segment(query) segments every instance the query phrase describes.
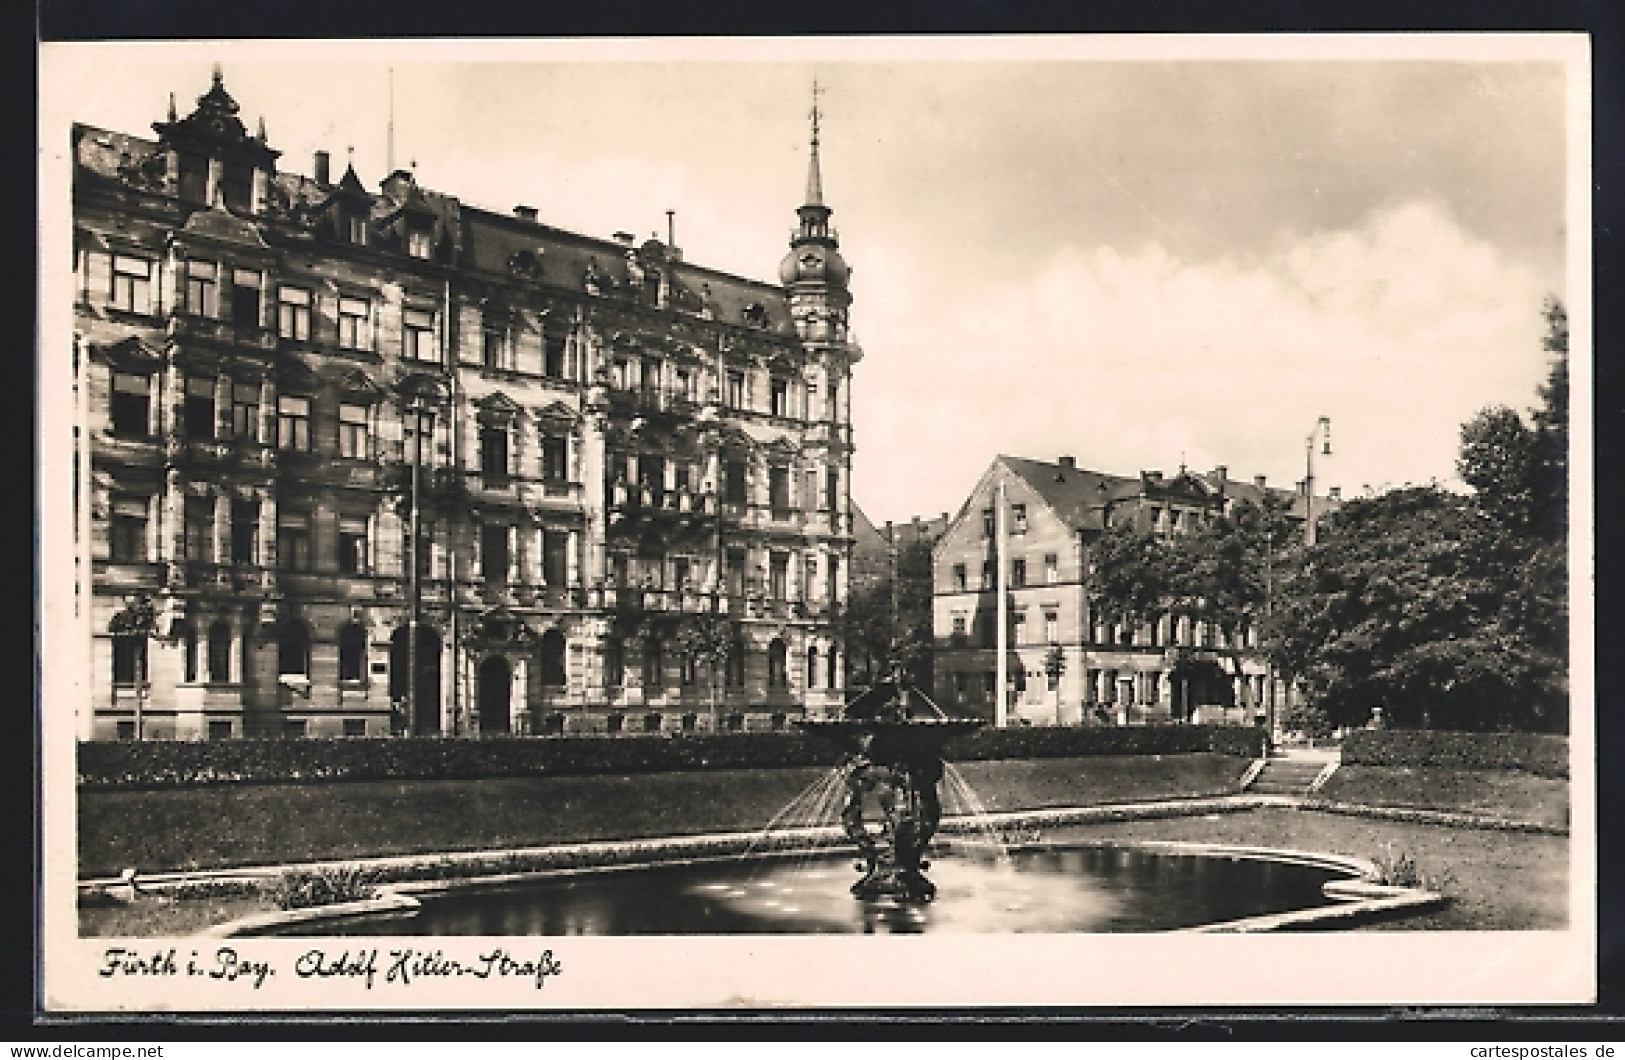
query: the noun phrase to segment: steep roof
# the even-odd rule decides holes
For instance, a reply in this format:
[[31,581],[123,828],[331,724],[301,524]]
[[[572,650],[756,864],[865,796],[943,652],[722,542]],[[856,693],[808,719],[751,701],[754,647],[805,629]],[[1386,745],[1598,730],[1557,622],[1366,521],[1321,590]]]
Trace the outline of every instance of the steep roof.
[[[462,213],[467,239],[464,263],[483,272],[507,273],[518,254],[530,254],[538,267],[534,277],[547,284],[581,292],[590,268],[594,270],[607,291],[631,288],[628,247],[613,240],[598,239],[531,220],[524,220],[474,207],[465,207]],[[769,332],[794,335],[786,293],[779,287],[681,261],[671,261],[660,266],[671,271],[674,303],[696,312],[709,307],[711,318],[740,326],[747,323],[746,309],[753,305],[761,306]]]
[[[396,195],[366,191],[349,168],[336,189],[320,187],[312,177],[283,170],[271,174],[271,198],[297,217],[320,207],[337,193],[371,202],[370,216],[379,221],[404,208],[437,216],[466,268],[508,274],[517,255],[528,252],[537,267],[530,275],[546,285],[582,292],[589,267],[596,269],[607,292],[629,289],[628,248],[615,240],[601,239],[465,204],[456,197],[417,185],[407,173],[392,174]],[[780,286],[672,258],[661,265],[671,273],[672,305],[730,324],[753,327],[770,335],[793,339],[795,333],[786,291]],[[110,180],[130,180],[155,191],[163,181],[164,159],[157,142],[78,123],[73,128],[75,160],[80,170]],[[639,253],[651,249],[647,241]]]
[[1074,529],[1102,529],[1102,509],[1108,501],[1138,494],[1140,480],[1072,466],[1002,455],[998,459],[1033,489],[1066,525]]
[[[1254,482],[1227,477],[1216,470],[1204,473],[1186,472],[1168,479],[1148,478],[1144,475],[1122,476],[1059,463],[1002,455],[998,459],[1032,488],[1066,525],[1074,529],[1103,530],[1103,512],[1109,505],[1141,496],[1148,485],[1170,487],[1186,480],[1200,491],[1222,492],[1226,498],[1260,504],[1266,495],[1288,502],[1288,515],[1305,518],[1306,503],[1298,490],[1257,486]],[[1341,503],[1323,496],[1316,498],[1317,513],[1323,514]]]

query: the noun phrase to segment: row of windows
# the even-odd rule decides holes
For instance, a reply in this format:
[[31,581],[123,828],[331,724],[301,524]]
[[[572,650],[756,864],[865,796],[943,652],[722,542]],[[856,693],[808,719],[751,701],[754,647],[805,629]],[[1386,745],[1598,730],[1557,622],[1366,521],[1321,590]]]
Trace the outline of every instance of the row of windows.
[[[185,267],[183,310],[189,315],[213,319],[225,318],[240,328],[262,327],[263,274],[257,270],[235,269],[230,271],[229,314],[222,314],[222,291],[227,272],[214,262],[189,260]],[[110,304],[113,309],[140,315],[151,315],[155,310],[153,291],[154,261],[125,254],[114,254],[111,273]],[[276,287],[273,325],[279,337],[295,342],[311,342],[316,298],[311,289],[282,283]],[[371,352],[375,345],[374,305],[369,298],[339,295],[336,306],[336,326],[332,337],[340,348]],[[411,360],[439,361],[436,312],[429,308],[407,306],[402,311],[402,355]]]
[[[237,642],[231,626],[224,620],[213,622],[202,641],[191,623],[183,624],[177,632],[183,648],[183,683],[240,683],[240,674],[250,671],[253,642],[246,637]],[[301,621],[283,622],[277,637],[277,671],[280,678],[310,679],[311,639],[308,627]],[[112,640],[112,679],[115,686],[130,687],[149,681],[149,639],[144,636],[115,636]],[[358,623],[347,623],[337,631],[338,680],[356,684],[366,679],[367,633]],[[839,687],[839,653],[833,650],[823,653],[814,645],[805,651],[803,676],[807,689]],[[540,679],[545,686],[565,685],[563,636],[553,629],[542,637],[540,649]],[[660,640],[650,638],[640,643],[640,674],[643,687],[658,687],[666,677],[666,648]],[[606,683],[613,688],[627,685],[626,648],[619,638],[609,638],[604,644]],[[783,689],[789,686],[788,649],[784,641],[776,638],[767,646],[768,688]],[[743,688],[748,648],[741,639],[731,643],[724,671],[727,688]],[[697,684],[698,669],[691,655],[679,655],[679,682],[685,687]],[[241,654],[234,659],[234,642],[240,644]]]
[[[645,404],[659,405],[665,396],[697,402],[704,402],[710,396],[703,392],[704,374],[681,365],[668,367],[662,359],[651,357],[622,356],[614,359],[611,365],[611,382],[616,389],[640,394]],[[770,374],[768,384],[766,412],[775,417],[839,421],[839,387],[837,381],[830,380],[821,405],[817,383],[808,379],[797,387],[786,375]],[[729,368],[723,374],[720,397],[723,406],[733,410],[753,411],[755,404],[752,376],[745,368]]]
[[[244,565],[258,565],[261,507],[256,500],[232,499],[222,506],[216,498],[188,496],[183,500],[183,557],[193,562]],[[122,495],[113,497],[109,515],[109,557],[113,562],[140,563],[149,561],[149,538],[153,521],[151,496]],[[279,565],[291,570],[311,569],[311,522],[309,513],[283,512],[278,514],[277,539]],[[339,572],[349,574],[369,574],[369,530],[367,516],[339,515],[337,547]],[[217,527],[223,535],[216,541]]]
[[[1025,504],[1017,502],[1010,505],[1010,517],[1007,529],[1010,534],[1015,535],[1025,534],[1028,528],[1027,509]],[[982,537],[987,538],[993,537],[996,531],[995,514],[992,508],[982,509]]]
[[[1204,647],[1217,648],[1225,637],[1215,624],[1191,620],[1183,616],[1175,619],[1165,616],[1149,625],[1149,630],[1130,630],[1117,624],[1095,623],[1090,631],[1091,643],[1107,645],[1131,645]],[[1033,640],[1028,630],[1027,613],[1015,609],[1009,615],[1011,642],[1017,646],[1038,643],[1054,644],[1059,642],[1058,612],[1046,610],[1043,615],[1043,640]],[[966,611],[954,611],[951,616],[951,636],[961,644],[969,638],[973,623],[982,646],[989,647],[995,644],[995,620],[985,615],[974,621]],[[1230,646],[1238,648],[1253,646],[1254,630],[1249,626],[1237,631],[1230,639]]]
[[[832,649],[822,654],[816,646],[809,646],[804,655],[802,676],[806,689],[817,690],[822,680],[823,687],[834,689],[840,687],[840,654]],[[640,642],[638,672],[643,688],[657,688],[661,686],[667,674],[667,649],[659,639],[649,638]],[[625,687],[631,675],[626,663],[627,647],[619,638],[610,638],[604,642],[605,680],[608,687]],[[776,638],[766,647],[767,687],[772,690],[789,688],[789,650],[784,640]],[[748,648],[743,639],[731,642],[723,669],[725,685],[729,688],[744,688]],[[680,684],[685,687],[697,685],[700,669],[691,656],[679,655],[677,668]]]
[[[1011,560],[1009,587],[1013,589],[1025,588],[1028,584],[1028,566],[1026,557],[1016,557]],[[1056,585],[1060,580],[1058,558],[1057,553],[1046,553],[1043,558],[1043,585]],[[952,583],[954,591],[968,591],[968,572],[966,563],[959,563],[952,566]],[[980,589],[995,589],[995,561],[986,559],[982,565]]]
[[[618,588],[634,587],[653,590],[671,589],[680,591],[692,588],[700,564],[693,557],[611,551],[608,556],[610,584]],[[789,600],[790,574],[790,553],[783,551],[768,552],[766,586],[747,576],[747,555],[744,549],[728,548],[724,555],[724,592],[731,596],[741,596],[749,589],[765,589],[770,599]],[[814,600],[818,568],[818,554],[810,552],[802,556],[800,599]],[[838,556],[826,556],[825,561],[827,591],[832,602],[838,600],[840,566]]]
[[[612,452],[608,457],[607,476],[611,484],[637,484],[658,497],[668,490],[689,491],[703,476],[701,465],[690,461],[670,459],[661,454],[645,453],[641,454]],[[837,510],[840,493],[840,467],[831,464],[825,468],[822,480],[815,469],[805,468],[801,495],[803,509]],[[742,459],[721,460],[722,500],[730,504],[749,504],[750,463]],[[792,468],[785,464],[773,463],[767,466],[768,505],[775,512],[786,512],[792,509],[791,488]]]
[[[215,377],[189,376],[184,383],[181,427],[185,437],[206,440],[229,438],[252,442],[259,441],[263,391],[258,383],[230,382],[224,385]],[[120,437],[145,438],[153,435],[152,399],[153,375],[115,371],[109,408],[111,430]],[[269,420],[270,436],[265,442],[285,451],[312,451],[312,399],[306,395],[277,395],[275,416]],[[348,459],[374,460],[374,404],[340,401],[336,413],[338,456]],[[516,473],[513,423],[482,425],[480,437],[480,467],[485,476],[496,477]],[[563,482],[569,478],[567,437],[548,433],[541,438],[542,477]],[[401,435],[409,440],[428,436],[428,429],[413,431],[413,414],[408,411],[401,414]],[[432,445],[421,455],[426,462],[435,462]]]
[[[1053,644],[1060,643],[1058,611],[1045,611],[1043,617],[1043,639],[1038,641],[1029,640],[1027,616],[1024,612],[1017,611],[1010,614],[1011,642],[1018,646],[1032,643]],[[957,642],[962,642],[968,638],[969,616],[964,612],[955,612],[952,616],[952,635]],[[985,620],[978,623],[985,643],[991,645],[993,623]]]
[[[176,631],[183,648],[183,682],[240,683],[240,675],[250,670],[253,642],[246,637],[238,641],[230,624],[221,619],[213,623],[202,640],[191,623],[185,623]],[[284,622],[277,636],[277,671],[280,676],[308,679],[310,671],[310,633],[302,622]],[[115,685],[128,686],[148,681],[148,638],[141,636],[117,636],[113,637],[112,678]],[[340,627],[337,638],[339,681],[352,683],[364,681],[367,643],[365,630],[354,622]],[[234,644],[240,644],[241,654],[234,661]]]

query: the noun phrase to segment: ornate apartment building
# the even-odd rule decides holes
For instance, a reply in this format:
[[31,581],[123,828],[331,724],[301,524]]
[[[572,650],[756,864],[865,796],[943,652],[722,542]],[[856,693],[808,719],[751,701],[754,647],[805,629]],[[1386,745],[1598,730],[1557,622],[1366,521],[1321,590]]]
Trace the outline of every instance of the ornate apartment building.
[[[1242,498],[1260,504],[1267,492],[1288,503],[1287,516],[1302,521],[1307,509],[1304,492],[1270,488],[1261,476],[1249,482],[1231,479],[1223,466],[1203,475],[1184,470],[1171,478],[1151,470],[1129,478],[1080,468],[1071,456],[1052,463],[1000,455],[992,464],[936,545],[933,560],[933,631],[936,698],[995,718],[997,694],[998,565],[1002,554],[1007,580],[1007,718],[1031,724],[1133,724],[1190,720],[1251,724],[1264,722],[1268,703],[1282,710],[1296,701],[1294,688],[1270,675],[1261,660],[1243,654],[1243,675],[1235,677],[1218,649],[1223,632],[1188,616],[1168,615],[1138,630],[1112,626],[1090,611],[1089,546],[1107,526],[1127,522],[1147,531],[1176,532]],[[1236,631],[1232,649],[1257,647],[1255,630]],[[1339,503],[1335,494],[1314,500],[1317,514]],[[1063,665],[1057,678],[1046,658],[1058,647]],[[1250,717],[1246,704],[1261,705]]]
[[[861,352],[848,335],[848,276],[821,187],[815,110],[807,192],[776,285],[689,264],[672,240],[596,239],[547,226],[526,206],[508,215],[472,207],[397,170],[370,192],[351,167],[331,180],[327,153],[317,152],[310,177],[283,171],[262,127],[249,133],[218,72],[190,115],[154,122],[155,140],[76,125],[73,131],[77,502],[81,593],[90,602],[94,675],[82,739],[665,731],[772,728],[841,702],[845,658],[837,627],[851,558],[849,381]],[[714,667],[684,644],[721,644]]]

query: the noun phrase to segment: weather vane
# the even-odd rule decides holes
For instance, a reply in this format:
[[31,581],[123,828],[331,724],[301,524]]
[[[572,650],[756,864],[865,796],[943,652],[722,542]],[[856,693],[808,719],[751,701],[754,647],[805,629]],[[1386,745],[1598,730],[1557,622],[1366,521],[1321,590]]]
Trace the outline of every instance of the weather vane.
[[819,94],[828,91],[820,86],[815,75],[812,87],[813,104],[810,114],[812,125],[812,136],[814,144],[818,143],[821,113],[818,102]]

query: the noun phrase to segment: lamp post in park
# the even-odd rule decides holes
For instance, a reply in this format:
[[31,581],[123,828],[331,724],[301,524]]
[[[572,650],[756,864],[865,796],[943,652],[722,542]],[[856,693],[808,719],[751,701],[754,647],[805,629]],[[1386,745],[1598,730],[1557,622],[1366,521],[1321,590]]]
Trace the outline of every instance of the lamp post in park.
[[1305,543],[1312,546],[1316,541],[1314,502],[1314,461],[1317,441],[1321,446],[1321,455],[1329,457],[1332,453],[1330,439],[1330,417],[1320,416],[1306,440],[1305,513]]
[[427,431],[431,437],[434,429],[435,413],[418,399],[410,406],[412,433],[409,533],[411,553],[408,559],[409,584],[408,591],[409,601],[407,643],[407,730],[409,734],[418,734],[420,705],[419,638],[421,603],[421,492],[423,449],[422,440]]

